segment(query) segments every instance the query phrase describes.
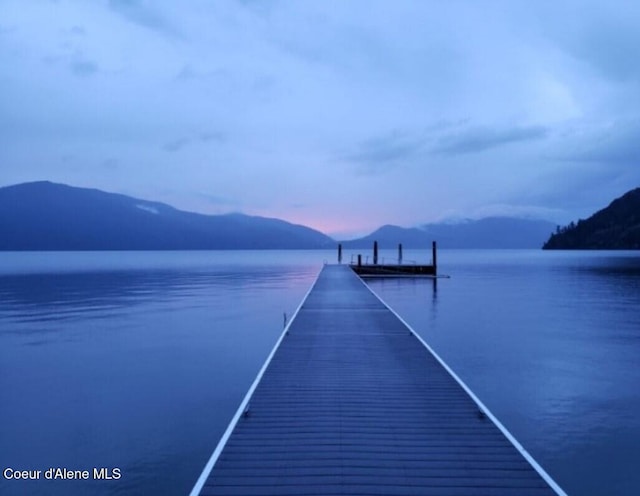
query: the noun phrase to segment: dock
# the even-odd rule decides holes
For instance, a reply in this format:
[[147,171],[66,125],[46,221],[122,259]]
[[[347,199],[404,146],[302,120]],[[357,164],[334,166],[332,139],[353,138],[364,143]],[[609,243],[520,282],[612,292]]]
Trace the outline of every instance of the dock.
[[191,495],[292,495],[353,495],[526,496],[567,495],[457,376],[410,327],[367,287],[348,265],[325,265],[274,347],[193,488]]
[[[374,240],[372,263],[368,263],[368,256],[363,263],[362,254],[358,254],[356,259],[351,261],[350,266],[355,273],[364,278],[369,277],[373,277],[377,278],[384,277],[422,277],[437,278],[437,255],[436,242],[432,242],[432,260],[430,264],[407,263],[403,263],[403,251],[402,244],[398,244],[398,255],[397,260],[393,263],[389,263],[384,261],[380,262],[378,255],[378,243]],[[342,263],[342,245],[338,245],[338,262]]]

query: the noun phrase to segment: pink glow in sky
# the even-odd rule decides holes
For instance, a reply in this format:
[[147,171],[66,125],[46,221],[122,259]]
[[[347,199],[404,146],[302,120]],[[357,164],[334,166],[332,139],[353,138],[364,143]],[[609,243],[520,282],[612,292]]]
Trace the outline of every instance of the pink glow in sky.
[[0,5],[0,186],[43,179],[165,202],[182,209],[210,213],[239,212],[283,218],[336,235],[360,234],[387,223],[409,226],[447,218],[511,215],[543,218],[560,223],[586,216],[640,182],[640,57],[640,5],[636,2],[561,1],[463,2],[366,1],[332,2],[114,0],[101,2],[3,0]]

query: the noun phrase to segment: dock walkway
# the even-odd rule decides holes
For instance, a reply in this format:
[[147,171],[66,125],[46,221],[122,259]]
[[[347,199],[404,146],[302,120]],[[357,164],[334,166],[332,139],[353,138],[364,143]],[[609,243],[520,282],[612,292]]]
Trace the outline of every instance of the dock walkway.
[[191,495],[383,495],[496,496],[565,494],[420,338],[365,285],[346,265],[326,265],[281,337],[193,489]]

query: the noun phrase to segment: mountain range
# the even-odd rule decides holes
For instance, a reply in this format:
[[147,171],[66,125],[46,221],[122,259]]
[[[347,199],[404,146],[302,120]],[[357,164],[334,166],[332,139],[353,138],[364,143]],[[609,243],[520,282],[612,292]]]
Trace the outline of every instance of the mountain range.
[[[276,219],[239,214],[207,215],[182,211],[165,204],[97,190],[39,181],[0,188],[0,250],[123,250],[310,249],[333,248],[338,242],[317,230]],[[444,248],[539,248],[556,226],[549,222],[497,217],[451,224],[429,224],[414,229],[387,225],[362,238],[342,242],[346,248],[370,247],[376,239],[382,248],[391,248],[402,242],[406,248],[427,248],[434,239]]]
[[544,249],[640,249],[640,187],[626,193],[612,202],[605,208],[597,212],[585,220],[581,219],[577,223],[573,222],[562,228],[558,227],[556,231],[543,246]]
[[388,225],[382,227],[365,237],[344,242],[344,246],[348,248],[371,247],[374,241],[378,241],[380,247],[390,248],[402,243],[405,248],[430,248],[432,240],[436,240],[440,248],[539,248],[556,226],[552,223],[547,221],[510,218],[506,217],[489,217],[478,220],[470,220],[454,223],[427,224],[420,227],[410,228]]
[[241,214],[206,215],[181,211],[162,203],[147,201],[92,189],[79,188],[43,181],[0,188],[0,250],[178,250],[201,249],[290,249],[323,248],[335,246],[335,241],[317,230],[276,219],[249,216]]

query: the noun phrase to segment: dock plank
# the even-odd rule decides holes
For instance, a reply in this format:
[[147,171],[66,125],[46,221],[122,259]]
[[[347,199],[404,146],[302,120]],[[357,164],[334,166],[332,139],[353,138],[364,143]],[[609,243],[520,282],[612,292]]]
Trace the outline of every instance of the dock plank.
[[444,496],[515,495],[565,495],[560,488],[505,435],[504,429],[485,415],[477,402],[413,332],[369,290],[347,266],[325,266],[290,324],[254,388],[228,437],[220,445],[192,494],[211,495],[435,495]]

